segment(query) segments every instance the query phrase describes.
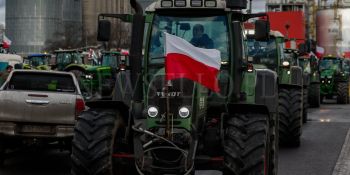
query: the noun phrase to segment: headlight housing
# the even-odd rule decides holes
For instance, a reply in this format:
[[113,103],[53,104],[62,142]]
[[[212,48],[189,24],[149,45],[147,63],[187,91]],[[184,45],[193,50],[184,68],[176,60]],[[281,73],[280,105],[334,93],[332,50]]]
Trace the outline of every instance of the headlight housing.
[[287,61],[283,61],[282,64],[282,65],[286,67],[290,65],[291,64]]
[[153,118],[157,117],[158,113],[158,109],[156,107],[152,106],[148,108],[147,113],[149,117]]
[[190,114],[190,110],[186,107],[182,107],[178,110],[180,111],[178,112],[180,117],[183,118],[187,118]]

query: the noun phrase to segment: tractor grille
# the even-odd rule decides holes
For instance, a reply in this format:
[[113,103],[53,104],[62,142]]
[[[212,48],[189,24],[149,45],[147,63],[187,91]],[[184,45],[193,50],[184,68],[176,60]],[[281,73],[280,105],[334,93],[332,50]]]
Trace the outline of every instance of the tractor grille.
[[171,86],[168,87],[168,92],[167,94],[166,87],[165,75],[160,75],[154,77],[150,84],[148,94],[148,105],[157,107],[159,110],[159,114],[166,114],[167,99],[169,99],[169,104],[170,108],[169,110],[170,114],[172,114],[174,118],[177,118],[179,109],[184,106],[188,106],[189,110],[192,103],[193,96],[194,82],[190,80],[186,79],[177,79],[170,82]]
[[300,67],[291,67],[291,83],[295,85],[301,85],[302,79],[302,72]]

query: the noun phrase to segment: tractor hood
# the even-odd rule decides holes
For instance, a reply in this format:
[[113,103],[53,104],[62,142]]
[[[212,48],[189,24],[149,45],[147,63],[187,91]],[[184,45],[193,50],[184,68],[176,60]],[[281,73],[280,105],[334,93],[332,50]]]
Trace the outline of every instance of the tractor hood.
[[328,78],[329,79],[335,76],[336,71],[332,69],[324,69],[326,70],[322,70],[321,73],[321,78]]

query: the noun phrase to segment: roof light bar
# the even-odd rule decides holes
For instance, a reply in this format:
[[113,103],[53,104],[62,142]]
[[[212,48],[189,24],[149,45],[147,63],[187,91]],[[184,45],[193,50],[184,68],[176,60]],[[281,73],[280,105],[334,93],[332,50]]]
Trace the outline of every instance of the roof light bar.
[[203,5],[202,0],[192,0],[191,2],[191,6],[194,7],[202,7]]
[[217,5],[216,1],[214,0],[206,0],[205,3],[205,7],[216,7]]
[[185,7],[186,5],[186,0],[175,0],[175,6],[178,7]]
[[172,0],[162,0],[161,3],[161,7],[172,7],[173,5],[173,4]]

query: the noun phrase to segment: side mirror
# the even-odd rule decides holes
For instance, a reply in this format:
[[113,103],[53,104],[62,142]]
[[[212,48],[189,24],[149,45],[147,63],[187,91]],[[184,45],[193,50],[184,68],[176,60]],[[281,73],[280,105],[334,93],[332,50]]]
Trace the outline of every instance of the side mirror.
[[269,39],[270,25],[269,21],[263,20],[258,20],[256,21],[255,22],[255,40],[260,41],[265,41]]
[[110,40],[111,30],[111,22],[108,20],[107,20],[102,19],[98,21],[98,31],[97,40],[99,41],[103,41],[105,42]]

